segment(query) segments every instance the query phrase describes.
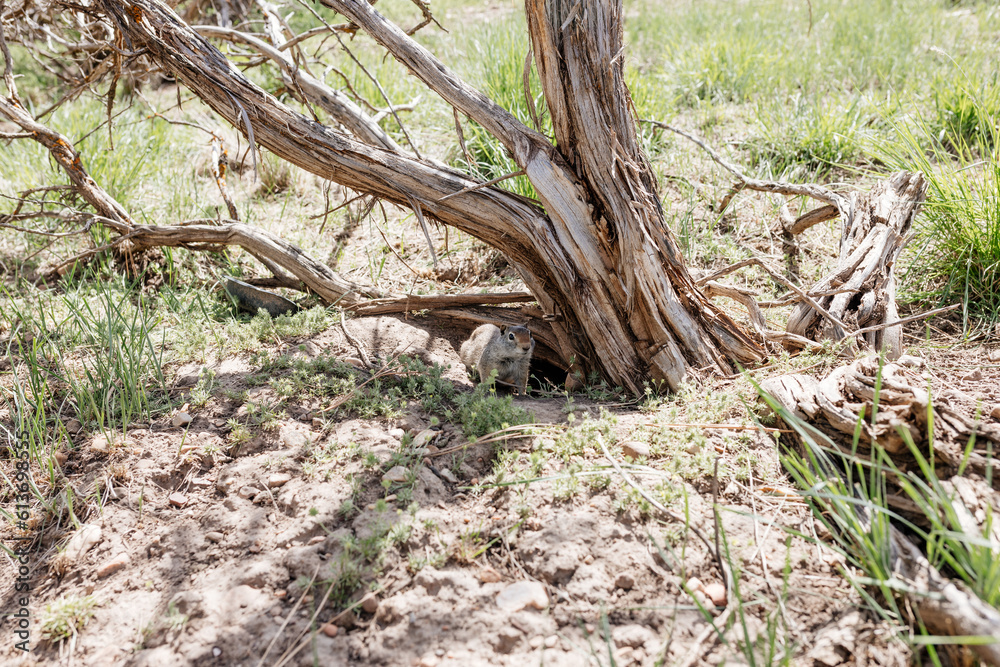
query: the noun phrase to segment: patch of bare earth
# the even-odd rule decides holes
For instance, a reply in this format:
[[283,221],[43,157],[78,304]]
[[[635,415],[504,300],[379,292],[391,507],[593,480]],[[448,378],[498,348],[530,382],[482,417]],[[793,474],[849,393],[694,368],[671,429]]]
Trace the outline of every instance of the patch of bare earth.
[[[434,424],[415,404],[399,418],[319,420],[309,399],[288,402],[285,418],[268,430],[256,429],[240,448],[228,448],[229,420],[242,410],[237,394],[252,369],[246,360],[229,360],[216,367],[218,390],[204,407],[191,409],[193,420],[186,429],[172,425],[171,414],[109,446],[82,432],[62,469],[78,498],[101,497],[81,519],[100,528],[99,540],[83,553],[56,556],[69,532],[32,555],[32,653],[21,655],[9,640],[0,649],[7,664],[168,665],[609,665],[623,665],[744,663],[740,641],[757,642],[757,656],[768,654],[768,627],[776,627],[797,664],[903,664],[909,652],[866,608],[841,572],[845,562],[831,550],[795,536],[817,533],[808,509],[778,474],[762,475],[760,470],[777,466],[773,439],[757,432],[706,429],[703,444],[729,462],[740,453],[758,463],[743,477],[737,465],[725,465],[715,485],[710,473],[674,483],[683,491],[669,507],[714,542],[713,486],[718,489],[719,517],[737,575],[742,609],[724,595],[723,575],[705,543],[656,511],[620,502],[628,487],[612,470],[607,484],[584,484],[573,494],[555,494],[556,481],[485,487],[477,484],[492,475],[497,449],[546,450],[545,437],[480,444],[445,457],[432,454],[467,441],[459,428],[444,421],[430,447],[417,454],[403,497],[388,468],[405,447],[403,442]],[[452,366],[445,377],[469,385],[455,353],[460,341],[418,321],[382,317],[347,323],[368,350],[386,356],[406,346],[426,360]],[[933,382],[988,402],[998,402],[998,366],[982,350],[926,350]],[[70,643],[38,642],[41,609],[62,597],[89,595],[99,601],[94,616]],[[556,456],[543,457],[534,478],[557,476],[574,462],[581,468],[608,463],[591,442],[570,464]],[[337,326],[304,344],[306,356],[324,351],[348,358],[357,353]],[[633,408],[613,407],[617,444],[632,439],[652,417]],[[566,422],[565,398],[515,399],[541,422]],[[573,425],[599,410],[595,402],[575,400]],[[706,617],[726,617],[725,641],[718,641]],[[5,557],[2,577],[11,582],[14,562]],[[12,636],[10,621],[3,621],[3,636]],[[14,606],[9,587],[2,607]],[[178,387],[194,383],[182,373]]]

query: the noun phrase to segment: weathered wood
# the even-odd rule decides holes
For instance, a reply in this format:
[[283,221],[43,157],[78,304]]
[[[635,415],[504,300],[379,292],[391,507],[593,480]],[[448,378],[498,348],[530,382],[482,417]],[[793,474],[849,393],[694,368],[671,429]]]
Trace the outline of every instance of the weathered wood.
[[527,200],[490,186],[442,199],[478,183],[458,171],[360,143],[302,117],[256,87],[231,66],[222,55],[157,0],[98,0],[97,5],[122,34],[128,49],[142,49],[250,139],[295,164],[322,177],[406,207],[419,206],[424,214],[461,229],[505,253],[538,301],[556,337],[563,364],[601,372],[609,381],[640,392],[645,378],[663,378],[676,389],[692,365],[731,371],[730,360],[747,363],[763,358],[763,349],[694,287],[663,219],[651,171],[639,148],[623,75],[621,4],[586,0],[576,10],[553,0],[526,4],[535,56],[557,126],[558,147],[463,82],[423,48],[361,0],[322,0],[365,30],[444,99],[488,130],[504,144],[538,191],[544,212]]
[[[899,318],[895,300],[896,294],[895,262],[908,239],[908,233],[926,193],[926,182],[921,174],[900,172],[874,186],[870,194],[852,193],[849,207],[841,213],[843,228],[836,270],[812,287],[811,292],[844,290],[848,292],[821,298],[818,303],[827,311],[854,329],[896,322]],[[799,303],[790,315],[786,331],[814,340],[843,338],[846,333],[833,326],[807,305]],[[902,353],[902,326],[891,326],[864,334],[864,339],[871,348],[877,350],[885,349],[888,358],[895,359]]]
[[[933,414],[933,455],[938,463],[935,472],[942,487],[956,491],[950,500],[961,525],[955,527],[972,540],[983,540],[986,517],[995,511],[1000,495],[986,484],[991,475],[997,488],[1000,468],[986,450],[1000,448],[1000,428],[972,420],[950,408],[945,394],[934,397],[933,403],[918,370],[921,360],[908,356],[882,367],[876,420],[871,419],[879,366],[877,357],[871,356],[841,367],[822,380],[798,373],[763,380],[760,387],[796,418],[817,429],[816,444],[840,450],[847,455],[866,452],[876,440],[903,471],[915,465],[900,431],[906,431],[920,449],[927,452],[928,413]],[[942,575],[901,531],[891,525],[886,546],[893,576],[907,585],[897,588],[919,620],[933,634],[1000,639],[1000,613],[963,587]],[[910,500],[890,494],[886,501],[900,514],[920,523],[923,512]],[[970,644],[968,648],[989,664],[1000,665],[1000,644]],[[865,528],[870,530],[870,519],[866,503],[858,502],[856,511]],[[1000,546],[1000,527],[994,526],[985,538]],[[832,463],[824,468],[823,475],[840,475]],[[824,450],[813,450],[820,461],[830,461]],[[957,475],[963,469],[976,475],[975,480]],[[896,478],[887,474],[889,485],[898,488]],[[973,434],[976,438],[972,451],[965,451]],[[859,446],[853,445],[854,433],[860,432]],[[801,447],[816,447],[803,439]]]
[[[926,449],[928,441],[928,409],[933,413],[933,452],[940,463],[957,468],[966,456],[965,449],[973,435],[976,442],[965,459],[970,470],[985,475],[988,467],[992,465],[994,482],[1000,485],[1000,464],[987,458],[987,446],[1000,450],[1000,427],[968,418],[949,407],[947,399],[940,395],[933,402],[919,371],[920,359],[904,356],[901,363],[888,363],[883,366],[877,415],[874,424],[871,419],[878,368],[878,357],[869,356],[837,369],[821,381],[802,374],[783,375],[763,381],[760,386],[787,409],[823,432],[835,443],[849,450],[856,430],[860,428],[860,445],[864,451],[875,440],[891,455],[907,456],[908,449],[899,429],[905,430],[916,445]],[[866,421],[859,421],[863,409]]]

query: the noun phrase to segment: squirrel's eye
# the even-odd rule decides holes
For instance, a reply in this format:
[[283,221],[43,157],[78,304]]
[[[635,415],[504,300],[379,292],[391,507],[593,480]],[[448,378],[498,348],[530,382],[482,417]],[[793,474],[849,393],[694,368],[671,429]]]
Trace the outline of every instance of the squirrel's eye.
[[508,339],[512,341],[516,338],[515,337],[513,333],[509,333],[508,335]]

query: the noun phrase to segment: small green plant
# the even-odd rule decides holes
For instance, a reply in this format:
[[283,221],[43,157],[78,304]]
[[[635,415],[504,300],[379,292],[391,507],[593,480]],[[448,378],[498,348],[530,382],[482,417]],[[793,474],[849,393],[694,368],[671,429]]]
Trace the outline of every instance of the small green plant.
[[199,407],[203,407],[211,397],[214,384],[215,371],[207,368],[202,368],[199,374],[199,378],[197,384],[191,391],[189,398],[192,405]]
[[513,425],[532,422],[531,416],[525,409],[514,405],[511,396],[500,397],[492,387],[484,383],[476,386],[473,392],[465,394],[458,394],[454,396],[455,411],[448,410],[444,412],[446,418],[451,419],[454,415],[462,427],[464,434],[470,438],[477,438]]
[[59,642],[78,634],[94,615],[94,609],[97,605],[97,601],[90,595],[82,597],[76,596],[63,597],[47,606],[40,616],[41,633],[43,638],[53,643]]

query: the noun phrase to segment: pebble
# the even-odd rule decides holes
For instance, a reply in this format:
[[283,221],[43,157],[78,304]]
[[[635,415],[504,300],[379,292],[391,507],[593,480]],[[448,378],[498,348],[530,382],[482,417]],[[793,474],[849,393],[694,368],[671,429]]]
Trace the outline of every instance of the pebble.
[[557,635],[550,635],[544,639],[544,646],[547,648],[554,648],[558,642],[559,639]]
[[95,436],[91,443],[90,448],[91,451],[96,453],[107,454],[110,452],[110,445],[107,437],[104,434]]
[[615,586],[623,590],[631,590],[635,584],[634,578],[629,573],[620,573],[615,580]]
[[308,443],[309,438],[304,433],[287,424],[280,429],[280,439],[284,447],[289,448],[296,448],[304,446]]
[[373,614],[378,610],[379,604],[378,598],[373,593],[369,593],[362,599],[361,606],[366,613]]
[[276,488],[282,486],[291,480],[291,475],[287,473],[276,473],[269,476],[267,483],[269,488]]
[[94,524],[83,524],[68,542],[63,554],[72,561],[78,561],[94,546],[101,541],[102,535],[102,529],[98,526]]
[[127,553],[122,553],[100,566],[96,572],[96,576],[99,578],[104,578],[111,575],[125,566],[129,561],[129,557]]
[[74,418],[69,418],[65,423],[66,428],[68,432],[74,435],[78,434],[82,430],[82,426],[81,422]]
[[648,458],[650,453],[648,444],[635,440],[623,442],[621,445],[623,455],[633,459]]
[[521,581],[507,586],[496,598],[496,603],[501,609],[511,612],[519,611],[527,607],[531,607],[539,610],[544,609],[549,605],[549,598],[544,586],[540,582],[528,581]]
[[692,594],[698,592],[704,592],[704,585],[701,580],[695,577],[691,577],[686,583],[686,587]]
[[385,473],[382,477],[383,481],[387,481],[399,483],[407,481],[408,471],[404,466],[395,466]]
[[176,492],[169,495],[168,500],[170,504],[175,506],[179,508],[183,508],[188,502],[188,498],[184,494]]
[[420,658],[420,660],[416,663],[417,667],[437,667],[439,662],[439,658],[432,654],[427,654]]
[[392,437],[398,440],[402,439],[405,435],[406,432],[401,428],[393,428],[388,431],[388,434]]
[[65,464],[68,459],[68,454],[63,450],[57,450],[53,455],[57,464],[61,467],[65,465]]
[[336,637],[339,632],[339,627],[331,623],[325,623],[321,626],[321,630],[327,637]]
[[181,411],[174,415],[171,421],[171,425],[175,427],[185,427],[189,425],[194,419],[186,412]]
[[224,537],[223,533],[216,531],[210,531],[205,534],[206,539],[214,543],[217,543],[222,541]]
[[704,592],[711,600],[715,605],[721,607],[726,605],[727,598],[725,586],[721,583],[717,582],[713,582],[704,586]]
[[424,429],[415,436],[411,444],[412,448],[417,449],[423,447],[431,442],[441,431],[430,429]]
[[205,478],[195,477],[190,480],[193,486],[201,487],[205,487],[212,486],[213,482]]
[[992,349],[988,354],[988,359],[992,362],[996,362],[1000,361],[1000,348]]
[[322,429],[324,425],[323,420],[317,417],[313,417],[311,421],[312,427],[316,429]]
[[248,499],[254,497],[258,493],[258,489],[248,485],[240,488],[238,494],[241,498]]
[[981,371],[979,369],[975,369],[975,370],[967,374],[961,378],[964,381],[977,381],[982,380],[983,376]]
[[995,419],[1000,420],[1000,405],[995,405],[997,406],[994,406],[990,413],[990,416]]
[[454,485],[459,483],[458,478],[452,473],[450,469],[446,468],[442,468],[440,471],[440,476],[446,481]]
[[502,580],[500,573],[492,567],[487,565],[482,568],[479,573],[479,578],[482,583],[494,583]]
[[529,645],[532,649],[536,649],[540,647],[544,640],[540,635],[532,637],[529,641]]

